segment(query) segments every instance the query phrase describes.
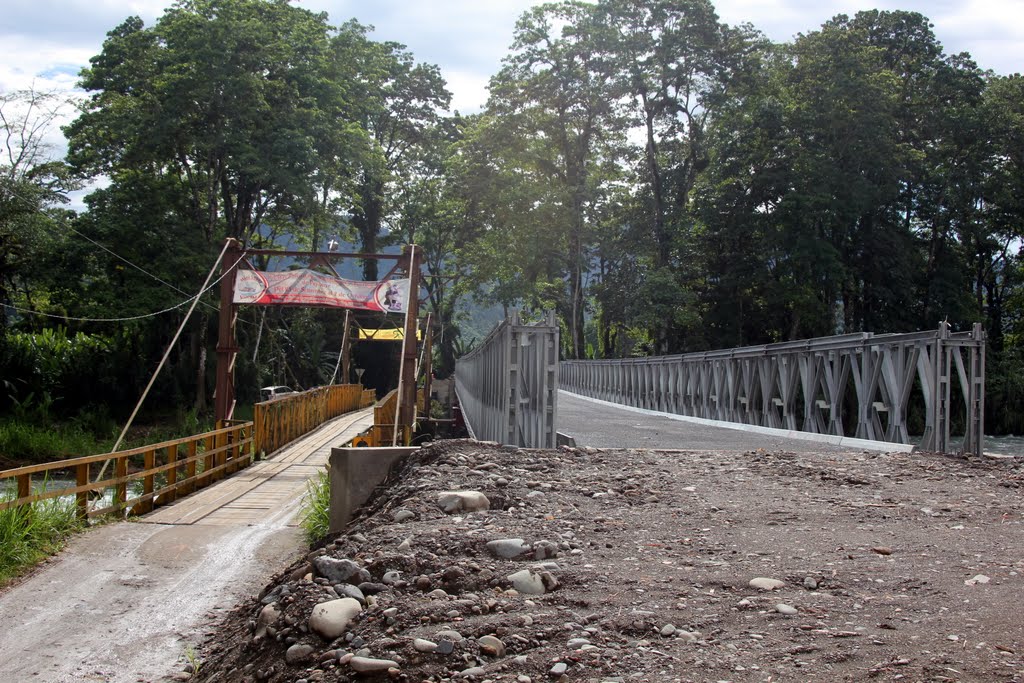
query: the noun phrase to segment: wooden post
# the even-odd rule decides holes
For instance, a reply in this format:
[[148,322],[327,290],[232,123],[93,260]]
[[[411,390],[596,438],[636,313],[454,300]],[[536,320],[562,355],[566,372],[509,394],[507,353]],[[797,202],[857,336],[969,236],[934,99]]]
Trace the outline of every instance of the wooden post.
[[408,309],[406,314],[404,354],[402,361],[402,394],[399,398],[399,427],[408,427],[410,436],[415,418],[416,390],[416,379],[415,374],[417,358],[416,330],[418,323],[419,289],[420,283],[420,255],[415,245],[407,245],[403,253],[409,284]]
[[189,440],[187,448],[187,454],[188,462],[186,466],[186,478],[188,481],[185,492],[187,494],[195,492],[197,483],[194,478],[197,471],[197,463],[194,457],[197,453],[198,440]]
[[238,350],[234,332],[236,307],[233,302],[235,273],[238,262],[242,254],[239,243],[232,238],[228,238],[228,245],[222,263],[222,270],[218,341],[217,346],[217,363],[215,393],[215,419],[218,423],[232,418],[235,403],[234,386],[234,363]]
[[178,445],[176,444],[167,447],[168,462],[171,466],[167,471],[167,483],[170,489],[167,495],[168,502],[174,502],[177,498],[177,468]]
[[[30,497],[31,493],[31,474],[23,474],[17,476],[17,498],[22,499]],[[20,506],[20,510],[17,513],[22,520],[27,521],[32,514],[32,508],[31,504],[25,503]]]
[[[155,450],[150,449],[144,452],[143,456],[145,473],[143,477],[143,496],[151,496],[154,491],[155,478],[152,471],[155,466]],[[154,508],[154,499],[151,497],[142,501],[139,506],[140,513],[151,512]]]
[[127,486],[125,479],[127,476],[127,457],[117,457],[115,461],[115,478],[117,482],[115,485],[113,504],[116,510],[121,510],[124,506],[126,502]]
[[341,373],[340,384],[348,384],[351,380],[351,358],[352,338],[351,329],[352,325],[350,311],[346,309],[345,318],[345,326],[343,336],[343,342],[341,352]]
[[[76,508],[77,516],[81,519],[86,519],[88,515],[88,491],[81,491],[76,494]],[[76,486],[81,487],[89,484],[89,463],[81,464],[76,467]]]
[[432,322],[432,313],[427,313],[424,329],[424,350],[423,354],[424,376],[424,413],[426,417],[430,418],[431,400],[432,370],[432,341],[433,335]]

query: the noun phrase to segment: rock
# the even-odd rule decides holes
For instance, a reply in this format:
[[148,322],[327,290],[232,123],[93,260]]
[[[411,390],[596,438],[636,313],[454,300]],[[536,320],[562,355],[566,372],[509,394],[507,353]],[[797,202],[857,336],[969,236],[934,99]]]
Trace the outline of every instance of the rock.
[[964,584],[970,586],[980,584],[988,584],[991,579],[987,576],[982,574],[978,574],[970,579],[964,581]]
[[308,622],[308,628],[325,640],[330,641],[343,635],[352,621],[358,616],[362,609],[361,603],[353,598],[340,598],[340,599],[319,603],[313,609]]
[[387,572],[382,576],[381,581],[383,584],[390,585],[394,585],[401,580],[401,572],[392,570]]
[[435,651],[439,654],[444,655],[448,655],[453,653],[455,644],[452,640],[445,639],[441,639],[437,644]]
[[484,667],[477,667],[468,668],[456,674],[457,677],[471,677],[482,676],[486,673]]
[[413,639],[413,647],[416,651],[426,653],[434,653],[438,648],[438,644],[428,640],[420,638]]
[[551,542],[547,541],[540,541],[532,545],[534,549],[534,559],[538,561],[558,557],[558,546]]
[[349,660],[348,665],[354,670],[361,673],[384,671],[393,668],[398,668],[398,663],[392,660],[371,658],[367,657],[354,656]]
[[280,617],[280,613],[276,609],[275,604],[269,604],[262,608],[257,619],[257,627],[254,635],[257,639],[265,636],[267,632],[267,628],[274,625]]
[[366,581],[358,584],[358,588],[363,594],[368,596],[383,592],[389,589],[386,584]]
[[783,615],[790,616],[798,614],[798,610],[796,608],[786,604],[780,603],[775,606],[777,612]]
[[662,637],[670,637],[676,633],[676,628],[672,623],[668,623],[661,628],[659,632]]
[[804,587],[810,590],[816,590],[818,587],[818,581],[814,577],[808,576],[804,578],[803,583]]
[[506,559],[513,559],[527,554],[531,552],[532,546],[526,543],[520,538],[513,538],[511,539],[501,539],[490,541],[486,544],[487,551],[496,557]]
[[549,671],[549,675],[554,678],[560,677],[566,673],[568,669],[568,665],[562,662],[558,662]]
[[481,636],[477,641],[482,653],[495,657],[504,657],[506,650],[506,646],[499,638],[489,635]]
[[520,593],[536,595],[543,594],[552,591],[558,587],[558,583],[554,576],[547,571],[537,572],[527,569],[511,574],[507,578],[511,583],[514,589]]
[[366,598],[362,591],[357,586],[350,584],[336,584],[334,588],[339,597],[347,597],[355,599],[364,605],[366,602]]
[[879,546],[871,548],[872,551],[880,555],[886,556],[891,555],[894,551],[889,547]]
[[483,494],[477,491],[446,491],[438,494],[437,503],[444,512],[449,514],[457,512],[470,512],[490,509],[490,503],[487,497]]
[[748,584],[750,587],[762,590],[775,590],[786,586],[785,582],[775,579],[762,577],[758,577],[750,580]]
[[584,638],[572,638],[567,642],[567,646],[571,649],[577,650],[587,645],[591,644],[589,640]]
[[687,643],[695,643],[699,641],[701,637],[701,633],[699,632],[677,631],[676,634],[677,638]]
[[456,643],[462,642],[465,638],[457,631],[449,629],[438,631],[434,636],[439,639],[446,639]]
[[346,583],[358,584],[370,580],[369,572],[351,560],[345,559],[338,559],[327,556],[322,556],[314,559],[313,564],[317,574],[327,579],[332,585]]
[[313,646],[301,643],[297,643],[287,648],[285,655],[286,662],[291,665],[295,665],[307,661],[315,650]]
[[399,523],[415,518],[415,513],[410,510],[406,509],[399,509],[392,512],[391,517],[394,522]]

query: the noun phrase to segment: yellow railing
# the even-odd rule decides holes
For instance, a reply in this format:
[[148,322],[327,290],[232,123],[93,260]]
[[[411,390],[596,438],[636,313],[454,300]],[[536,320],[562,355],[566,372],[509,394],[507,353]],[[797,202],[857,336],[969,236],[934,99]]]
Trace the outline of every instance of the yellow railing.
[[[0,511],[58,497],[75,496],[78,514],[83,518],[127,510],[134,514],[142,514],[221,479],[252,462],[253,422],[242,422],[201,434],[109,454],[101,454],[45,463],[0,471],[0,483],[7,479],[15,479],[17,491],[15,498],[0,503]],[[62,478],[73,471],[76,481],[75,485],[32,494],[33,479]],[[107,460],[114,462],[111,478],[91,482],[91,470]],[[107,488],[112,490],[110,501],[90,510],[89,499],[97,494],[102,501]],[[141,482],[141,488],[128,485],[133,482]]]
[[297,394],[255,404],[254,409],[255,439],[255,452],[269,454],[311,431],[326,421],[340,415],[373,405],[375,398],[373,389],[363,389],[361,385],[350,384],[320,387]]
[[[398,390],[394,389],[374,405],[374,425],[371,430],[372,443],[376,446],[410,445],[412,437],[412,429],[406,425],[400,425],[397,431],[397,443],[395,443],[395,422],[398,397]],[[422,410],[425,403],[425,396],[423,388],[419,388],[417,395],[417,409]]]

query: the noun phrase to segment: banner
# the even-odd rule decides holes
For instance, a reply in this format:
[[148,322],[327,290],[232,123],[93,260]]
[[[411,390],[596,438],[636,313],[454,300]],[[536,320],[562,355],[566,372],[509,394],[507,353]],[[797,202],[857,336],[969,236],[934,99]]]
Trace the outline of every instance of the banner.
[[377,311],[404,313],[409,293],[409,279],[377,281],[359,281],[342,279],[306,269],[277,272],[270,272],[240,269],[236,271],[233,303],[238,304],[261,305],[297,305],[344,308]]

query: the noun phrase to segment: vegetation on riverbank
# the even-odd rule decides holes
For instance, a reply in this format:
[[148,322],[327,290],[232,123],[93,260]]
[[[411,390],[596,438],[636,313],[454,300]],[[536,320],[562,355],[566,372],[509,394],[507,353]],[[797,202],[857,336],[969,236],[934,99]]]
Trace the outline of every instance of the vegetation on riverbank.
[[[62,549],[70,536],[86,527],[85,523],[77,517],[74,497],[44,500],[30,505],[0,511],[0,588],[33,566]],[[0,503],[11,499],[12,495],[0,495]]]
[[321,471],[313,478],[308,481],[306,493],[303,499],[300,515],[305,537],[308,543],[314,544],[325,536],[329,530],[330,500],[329,474],[325,471]]

